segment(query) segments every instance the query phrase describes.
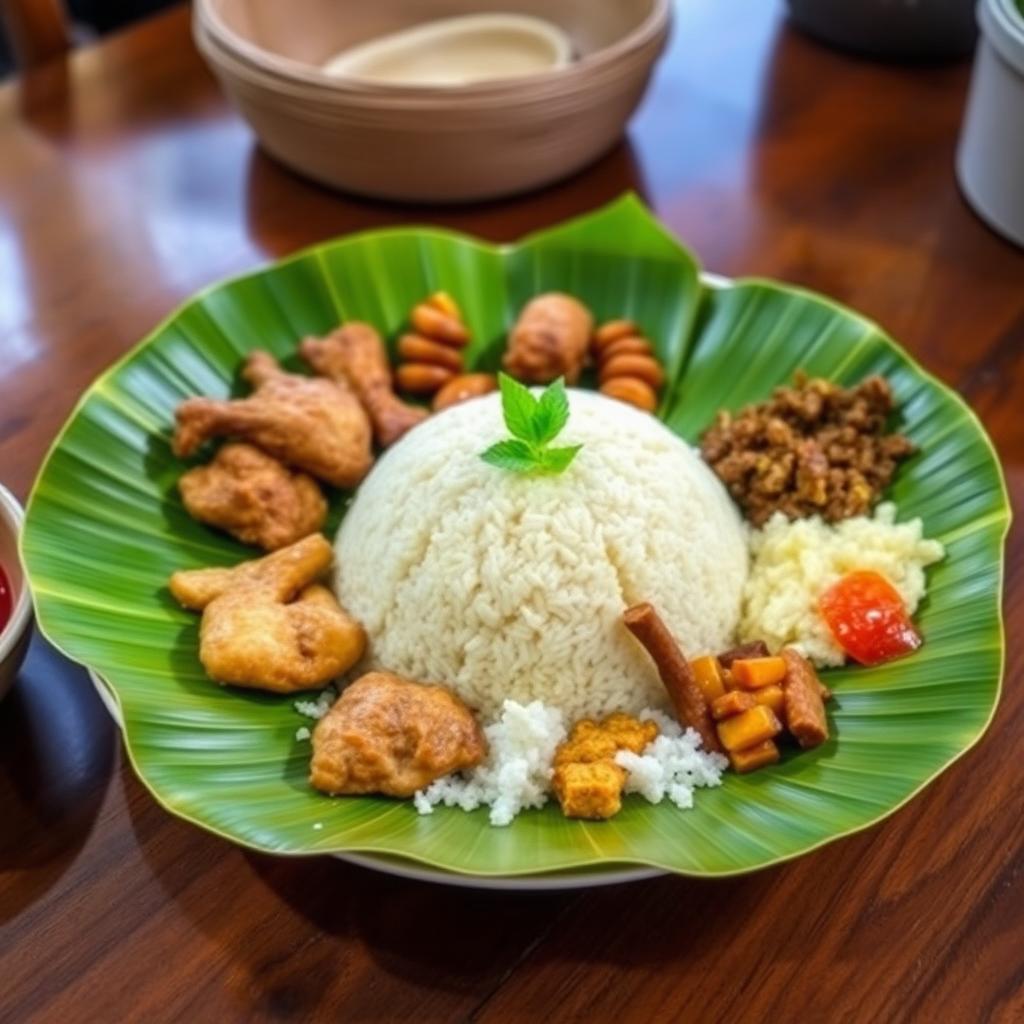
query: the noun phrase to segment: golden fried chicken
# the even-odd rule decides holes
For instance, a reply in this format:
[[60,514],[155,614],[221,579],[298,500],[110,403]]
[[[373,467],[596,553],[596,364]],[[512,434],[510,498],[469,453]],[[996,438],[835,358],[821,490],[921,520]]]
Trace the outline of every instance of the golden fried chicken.
[[553,292],[537,296],[525,306],[510,333],[503,364],[506,371],[521,381],[531,384],[549,383],[561,375],[569,385],[577,383],[585,361],[593,327],[593,317],[589,309],[572,296],[562,293]]
[[388,672],[371,672],[352,683],[315,727],[312,738],[313,753],[310,780],[313,787],[331,795],[378,793],[398,797],[407,797],[444,775],[480,764],[486,753],[486,741],[472,712],[456,696],[442,686],[414,682]]
[[357,398],[344,384],[287,373],[281,369],[274,358],[265,352],[252,352],[247,361],[242,375],[256,390],[251,397],[233,401],[194,397],[180,404],[176,412],[177,426],[172,444],[175,455],[186,458],[209,438],[227,436],[250,442],[281,461],[338,487],[353,487],[361,481],[372,464],[370,423]]
[[365,648],[365,634],[360,624],[347,615],[327,588],[313,582],[329,568],[334,552],[324,536],[315,534],[267,556],[229,568],[214,568],[175,572],[169,581],[172,594],[184,607],[204,613],[200,629],[200,659],[208,674],[217,682],[278,692],[289,692],[319,687],[343,673],[358,661]]
[[197,520],[225,530],[242,542],[271,551],[284,547],[322,528],[327,512],[327,504],[316,481],[305,473],[293,471],[259,449],[244,443],[229,443],[222,447],[210,464],[192,469],[180,478],[178,485],[186,509]]
[[300,346],[300,353],[317,374],[348,385],[356,394],[371,419],[377,442],[386,448],[427,417],[427,410],[405,404],[394,394],[388,356],[379,334],[369,323],[351,322],[341,326],[322,339],[311,337],[305,339]]
[[614,761],[618,750],[628,750],[639,755],[659,734],[658,726],[652,721],[642,721],[622,712],[615,712],[598,723],[585,718],[575,724],[568,738],[556,750],[554,760],[553,789],[567,818],[605,819],[617,813],[621,807],[621,795],[627,773]]

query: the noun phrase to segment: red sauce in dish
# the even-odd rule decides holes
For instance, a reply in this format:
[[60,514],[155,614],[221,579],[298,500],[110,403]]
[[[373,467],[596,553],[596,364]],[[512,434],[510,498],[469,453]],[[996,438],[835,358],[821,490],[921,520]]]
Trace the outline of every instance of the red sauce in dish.
[[854,571],[842,577],[819,598],[820,611],[840,647],[853,659],[863,665],[875,665],[902,656],[915,650],[921,645],[922,640],[907,612],[900,595],[886,578],[874,571]]
[[10,585],[1,565],[0,567],[0,633],[5,628],[10,618],[12,610],[12,595]]

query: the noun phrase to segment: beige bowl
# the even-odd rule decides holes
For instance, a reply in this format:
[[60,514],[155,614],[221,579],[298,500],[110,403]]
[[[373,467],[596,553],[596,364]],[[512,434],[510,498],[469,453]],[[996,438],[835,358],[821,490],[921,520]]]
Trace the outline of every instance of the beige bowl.
[[[325,184],[378,197],[408,201],[468,202],[520,192],[560,179],[599,157],[616,143],[642,95],[669,32],[670,0],[616,0],[615,4],[538,0],[483,0],[471,6],[451,0],[377,0],[372,4],[345,3],[342,18],[335,0],[198,0],[193,10],[196,42],[229,96],[256,131],[265,149],[286,165]],[[568,67],[517,78],[455,86],[412,86],[335,77],[321,70],[322,63],[345,48],[410,25],[469,12],[506,11],[549,19],[569,34],[578,59]]]
[[0,563],[12,587],[14,600],[11,618],[0,634],[0,699],[8,692],[12,685],[26,653],[31,635],[32,609],[30,593],[22,570],[18,552],[18,540],[24,516],[21,506],[9,491],[0,485]]

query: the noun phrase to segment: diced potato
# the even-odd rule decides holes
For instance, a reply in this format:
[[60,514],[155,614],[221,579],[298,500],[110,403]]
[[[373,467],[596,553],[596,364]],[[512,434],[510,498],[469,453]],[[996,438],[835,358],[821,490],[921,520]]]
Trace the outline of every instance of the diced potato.
[[709,704],[725,693],[725,687],[721,667],[716,656],[708,655],[695,659],[690,663],[697,683]]
[[758,702],[752,694],[740,691],[735,690],[725,693],[711,703],[711,715],[717,721],[737,715],[756,706]]
[[721,744],[729,753],[759,744],[775,736],[781,731],[782,727],[773,710],[765,705],[758,705],[735,716],[720,721],[716,727]]
[[734,662],[732,666],[732,673],[738,685],[746,689],[754,689],[782,682],[786,676],[787,668],[785,659],[779,656],[771,656],[762,658],[741,659]]
[[751,691],[750,695],[759,704],[768,706],[782,719],[784,714],[785,696],[782,686],[777,684],[773,684]]
[[770,738],[758,744],[729,753],[730,761],[735,771],[739,773],[746,773],[779,761],[780,755],[777,745]]

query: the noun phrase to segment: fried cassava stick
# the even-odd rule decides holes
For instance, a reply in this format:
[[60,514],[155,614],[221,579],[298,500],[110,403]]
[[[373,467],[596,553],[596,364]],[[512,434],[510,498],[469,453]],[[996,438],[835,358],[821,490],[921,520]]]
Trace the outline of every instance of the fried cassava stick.
[[713,724],[707,702],[696,680],[690,664],[655,609],[648,602],[626,609],[623,618],[627,627],[649,653],[657,668],[661,679],[668,693],[680,722],[685,727],[692,727],[700,736],[704,750],[718,752],[722,749]]

